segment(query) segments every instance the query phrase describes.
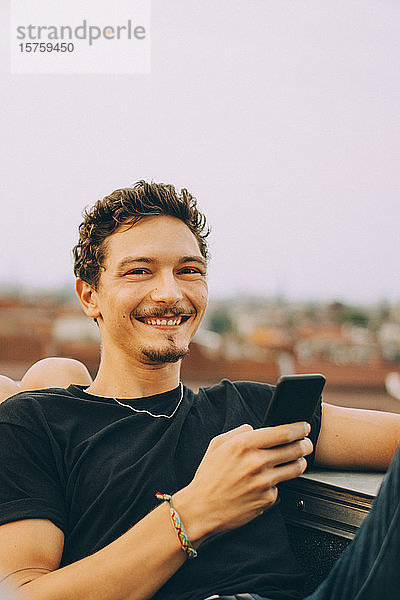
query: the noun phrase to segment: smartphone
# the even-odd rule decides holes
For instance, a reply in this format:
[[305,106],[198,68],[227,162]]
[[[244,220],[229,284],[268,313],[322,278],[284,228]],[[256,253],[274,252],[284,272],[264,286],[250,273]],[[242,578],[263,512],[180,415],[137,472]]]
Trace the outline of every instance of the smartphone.
[[270,403],[264,418],[263,426],[273,426],[302,421],[311,422],[312,417],[321,395],[326,380],[324,376],[320,374],[298,374],[292,375],[282,376],[278,381]]

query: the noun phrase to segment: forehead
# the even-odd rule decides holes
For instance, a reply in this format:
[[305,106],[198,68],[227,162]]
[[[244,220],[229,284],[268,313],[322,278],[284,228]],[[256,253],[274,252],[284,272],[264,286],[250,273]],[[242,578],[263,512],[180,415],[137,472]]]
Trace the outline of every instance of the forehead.
[[145,217],[133,225],[121,225],[118,230],[106,239],[105,250],[105,265],[111,266],[126,256],[148,257],[158,260],[166,259],[177,260],[184,256],[202,256],[195,236],[182,221],[174,217],[161,215]]

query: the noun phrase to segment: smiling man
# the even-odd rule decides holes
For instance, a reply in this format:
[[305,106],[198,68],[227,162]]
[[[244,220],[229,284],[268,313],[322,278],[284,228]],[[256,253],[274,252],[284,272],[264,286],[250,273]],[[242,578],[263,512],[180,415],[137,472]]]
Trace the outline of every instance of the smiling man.
[[[179,362],[189,350],[189,343],[203,318],[207,303],[206,254],[200,233],[193,233],[183,221],[172,215],[157,215],[144,217],[133,225],[130,221],[119,227],[108,239],[100,277],[92,279],[80,271],[82,260],[79,245],[75,251],[79,257],[77,264],[77,292],[87,315],[96,319],[102,335],[102,357],[98,376],[88,390],[91,393],[115,393],[118,387],[118,394],[136,397],[169,390],[174,387],[179,376]],[[128,377],[126,389],[121,387],[120,373],[131,373],[133,367],[137,373],[133,383]],[[153,379],[154,369],[162,369],[163,376],[157,380],[156,388]],[[204,257],[199,248],[203,247]]]
[[[0,567],[6,583],[30,600],[203,600],[207,598],[293,600],[302,597],[302,575],[291,550],[279,506],[277,484],[300,475],[313,459],[332,467],[387,468],[400,439],[400,416],[320,405],[310,423],[298,423],[265,428],[261,424],[274,388],[254,382],[223,382],[195,393],[180,383],[180,364],[204,315],[207,302],[207,227],[193,197],[184,189],[179,195],[172,185],[139,182],[132,188],[117,190],[99,202],[85,215],[74,252],[77,294],[87,315],[97,321],[103,341],[99,371],[93,383],[19,394],[0,405]],[[400,586],[399,571],[390,562],[400,557],[399,490],[400,457],[397,453],[369,519],[327,580],[312,595],[313,600],[394,599]]]

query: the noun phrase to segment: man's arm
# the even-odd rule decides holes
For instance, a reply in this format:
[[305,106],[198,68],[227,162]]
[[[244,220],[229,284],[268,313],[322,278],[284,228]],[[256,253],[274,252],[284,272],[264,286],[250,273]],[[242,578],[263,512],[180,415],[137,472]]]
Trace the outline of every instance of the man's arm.
[[[151,597],[179,568],[186,560],[170,518],[168,505],[164,502],[119,538],[94,554],[67,566],[59,568],[64,540],[61,530],[46,519],[27,519],[0,526],[0,564],[7,581],[22,593],[22,597],[31,600],[143,600]],[[304,422],[276,427],[253,430],[248,424],[216,437],[212,440],[192,482],[173,496],[174,505],[181,517],[189,538],[195,547],[211,536],[243,525],[252,520],[275,502],[277,495],[276,484],[300,475],[306,467],[304,456],[312,452],[312,443],[305,437],[309,432],[309,426]]]
[[[48,520],[36,519],[23,520],[0,526],[1,569],[8,575],[4,581],[12,589],[17,589],[20,593],[19,597],[31,600],[92,600],[148,598],[183,564],[185,558],[176,535],[169,521],[169,511],[165,505],[161,505],[142,521],[114,542],[98,552],[71,565],[58,569],[63,547],[64,536],[60,530]],[[11,556],[6,555],[6,547],[15,549]]]
[[321,430],[316,447],[316,464],[333,468],[342,469],[386,470],[400,442],[400,414],[396,414],[369,410],[345,408],[323,403]]

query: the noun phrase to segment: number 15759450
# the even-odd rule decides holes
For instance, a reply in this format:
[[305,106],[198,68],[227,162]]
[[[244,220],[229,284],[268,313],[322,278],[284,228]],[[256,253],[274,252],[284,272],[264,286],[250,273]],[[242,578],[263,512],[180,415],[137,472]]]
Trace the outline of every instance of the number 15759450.
[[58,43],[58,42],[54,44],[50,42],[25,42],[19,44],[20,52],[34,52],[60,52],[65,53],[74,51],[74,45],[72,42],[66,43],[67,42]]

